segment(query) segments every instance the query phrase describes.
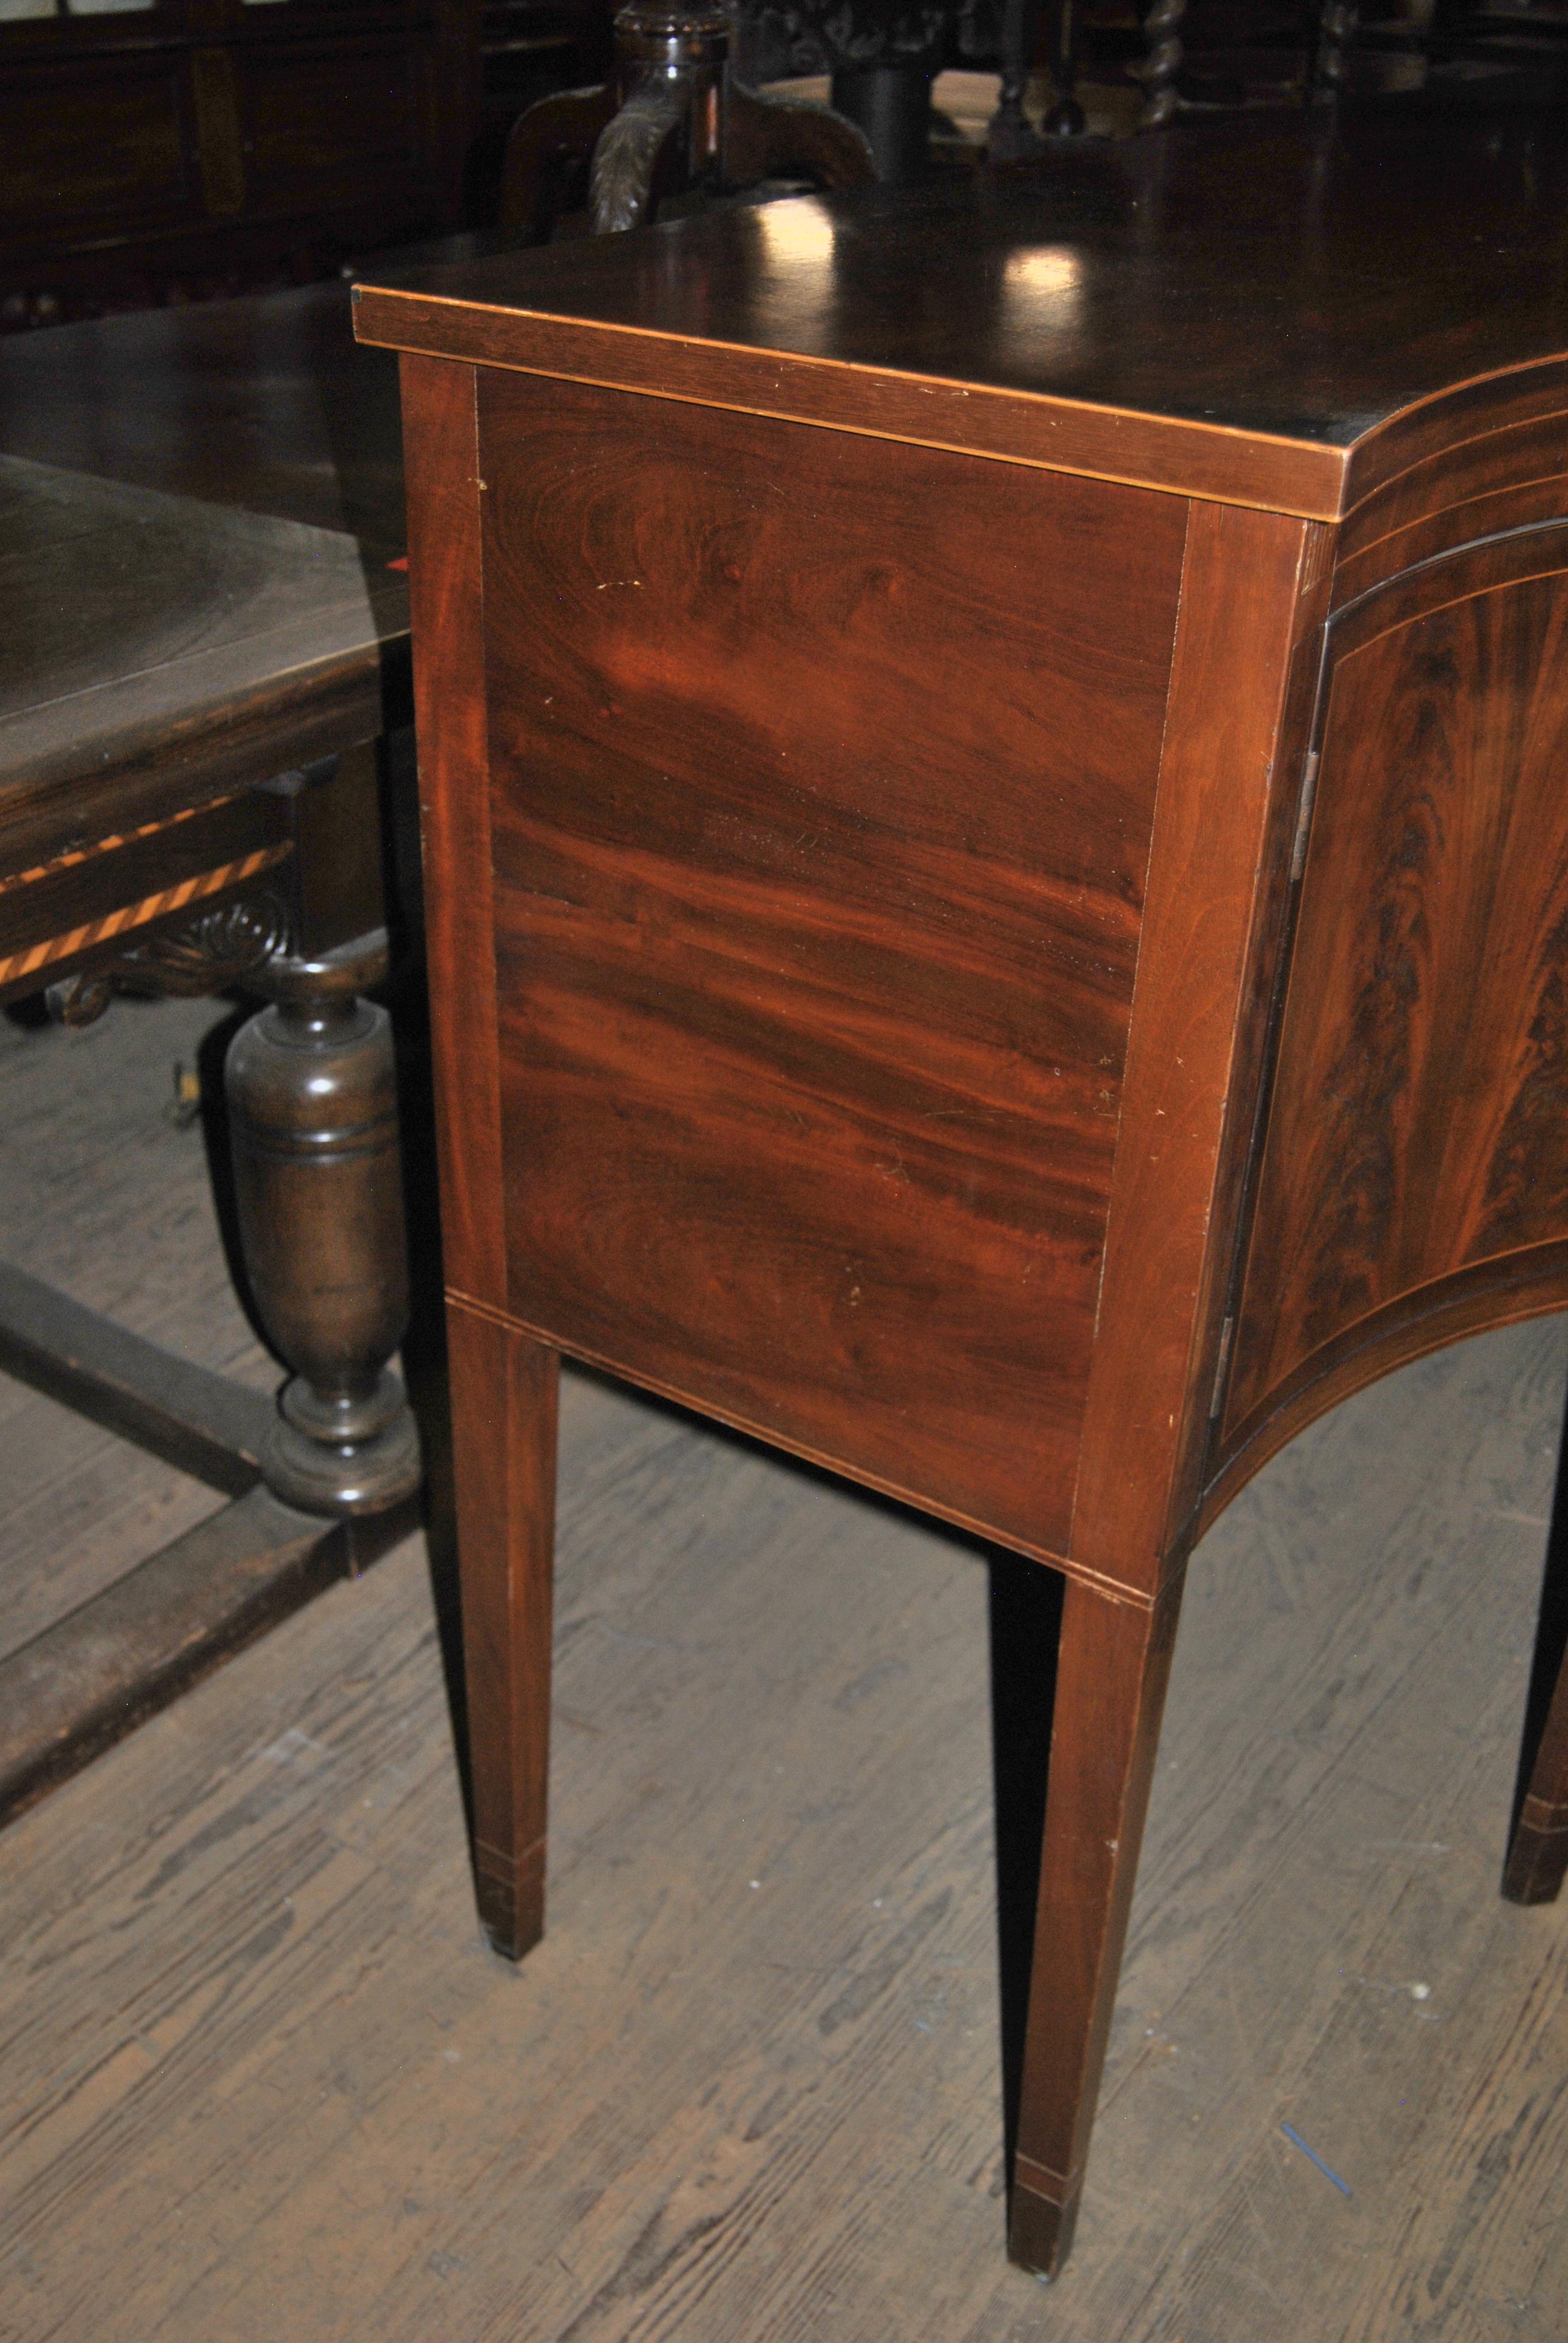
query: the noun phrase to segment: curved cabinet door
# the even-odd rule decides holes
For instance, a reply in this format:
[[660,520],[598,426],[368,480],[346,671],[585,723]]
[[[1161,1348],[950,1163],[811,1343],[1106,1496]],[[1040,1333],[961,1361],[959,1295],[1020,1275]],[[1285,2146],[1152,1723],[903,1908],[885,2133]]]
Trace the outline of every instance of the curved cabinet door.
[[1479,1327],[1568,1302],[1568,525],[1494,539],[1399,576],[1342,613],[1331,630],[1320,769],[1241,1295],[1219,1456],[1252,1466],[1323,1407],[1401,1362]]

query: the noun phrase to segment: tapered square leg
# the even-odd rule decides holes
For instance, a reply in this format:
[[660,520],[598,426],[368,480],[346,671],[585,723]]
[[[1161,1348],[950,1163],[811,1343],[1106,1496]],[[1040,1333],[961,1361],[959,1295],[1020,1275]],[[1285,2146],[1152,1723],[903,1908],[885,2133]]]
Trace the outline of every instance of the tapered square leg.
[[558,1376],[558,1355],[533,1340],[455,1302],[448,1309],[449,1363],[476,1888],[481,1920],[497,1951],[518,1960],[543,1935]]
[[1568,1865],[1568,1660],[1561,1661],[1545,1723],[1531,1772],[1528,1786],[1510,1845],[1503,1876],[1503,1895],[1510,1900],[1524,1906],[1550,1902],[1559,1894]]
[[1557,1897],[1568,1867],[1568,1427],[1566,1423],[1560,1453],[1532,1672],[1523,1735],[1514,1824],[1508,1848],[1502,1885],[1506,1899],[1523,1906],[1548,1903]]
[[1096,2105],[1151,1784],[1179,1605],[1180,1584],[1171,1584],[1152,1612],[1070,1582],[1064,1596],[1010,2221],[1010,2253],[1023,2267],[1054,2276],[1070,2245]]

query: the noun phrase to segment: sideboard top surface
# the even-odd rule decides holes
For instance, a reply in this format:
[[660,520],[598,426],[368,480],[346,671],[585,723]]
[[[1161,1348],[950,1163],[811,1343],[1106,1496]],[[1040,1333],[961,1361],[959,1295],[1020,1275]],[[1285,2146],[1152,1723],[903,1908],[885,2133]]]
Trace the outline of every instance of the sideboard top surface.
[[357,288],[357,330],[365,340],[912,437],[1332,518],[1401,463],[1431,451],[1412,418],[1437,400],[1463,411],[1456,437],[1509,422],[1531,369],[1530,411],[1567,406],[1568,132],[1542,119],[1443,120],[1375,109],[1332,123],[1295,115],[1068,147],[1023,172],[985,173],[918,191],[880,189],[714,210],[638,235],[565,243]]

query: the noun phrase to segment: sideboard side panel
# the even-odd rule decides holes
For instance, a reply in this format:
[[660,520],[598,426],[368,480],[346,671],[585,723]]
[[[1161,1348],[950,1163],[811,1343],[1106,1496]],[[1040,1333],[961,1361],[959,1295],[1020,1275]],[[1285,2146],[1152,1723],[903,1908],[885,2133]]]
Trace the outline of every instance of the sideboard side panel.
[[903,444],[516,375],[481,377],[487,639],[510,1312],[541,1339],[1017,1544],[1060,1554],[1066,1537],[1087,1380],[1186,522],[1181,499]]
[[505,1301],[498,1077],[491,901],[488,769],[483,663],[483,607],[475,369],[466,365],[407,355],[401,360],[421,826],[427,876],[427,923],[442,1198],[442,1242],[446,1282],[460,1293],[498,1308]]
[[1374,1373],[1456,1333],[1568,1297],[1568,546],[1561,529],[1482,548],[1392,585],[1355,611],[1333,653],[1316,799],[1227,1405],[1226,1450],[1256,1442],[1271,1418],[1292,1429],[1360,1379],[1344,1372],[1358,1353]]

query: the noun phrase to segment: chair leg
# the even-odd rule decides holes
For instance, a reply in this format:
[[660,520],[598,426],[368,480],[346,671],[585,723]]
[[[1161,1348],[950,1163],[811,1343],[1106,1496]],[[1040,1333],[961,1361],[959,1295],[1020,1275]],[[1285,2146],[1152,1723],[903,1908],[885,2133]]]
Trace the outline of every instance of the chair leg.
[[481,1920],[497,1951],[515,1960],[530,1949],[543,1933],[558,1370],[558,1355],[528,1338],[454,1303],[448,1310],[449,1366],[476,1888]]
[[[1000,34],[1001,65],[998,106],[987,130],[987,156],[990,162],[1004,164],[1030,159],[1042,152],[1043,140],[1026,117],[1023,104],[1034,59],[1040,0],[1004,0]],[[1073,0],[1057,0],[1059,7],[1070,10]]]
[[1057,2273],[1070,2247],[1095,2109],[1151,1783],[1180,1599],[1178,1577],[1151,1612],[1070,1582],[1063,1603],[1023,2070],[1010,2205],[1010,2253],[1022,2266],[1049,2276]]

